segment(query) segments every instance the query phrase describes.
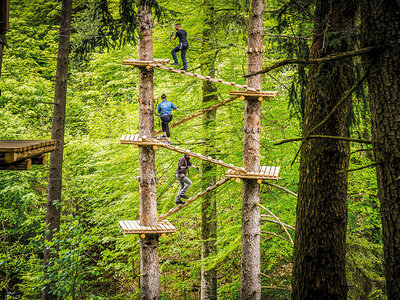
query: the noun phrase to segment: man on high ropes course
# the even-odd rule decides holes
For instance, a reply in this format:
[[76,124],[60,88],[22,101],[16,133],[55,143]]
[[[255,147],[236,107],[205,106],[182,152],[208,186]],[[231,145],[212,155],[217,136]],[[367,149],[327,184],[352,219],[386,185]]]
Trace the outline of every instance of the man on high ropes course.
[[170,136],[169,123],[172,119],[172,109],[177,109],[177,107],[171,102],[167,100],[167,96],[163,93],[161,96],[162,101],[158,106],[157,110],[160,115],[161,122],[163,134],[162,138],[166,139],[168,144],[171,144],[170,140]]
[[179,65],[176,53],[180,51],[181,51],[181,57],[183,65],[183,70],[187,71],[187,69],[186,52],[189,46],[187,39],[187,33],[185,30],[181,29],[181,23],[176,23],[175,26],[176,33],[172,32],[170,38],[174,39],[179,38],[179,43],[171,52],[174,61],[175,62],[170,65],[174,65],[178,66]]
[[194,165],[190,162],[190,158],[189,156],[185,154],[184,156],[180,158],[176,172],[176,177],[179,181],[180,187],[178,194],[176,198],[176,204],[183,204],[187,203],[181,200],[181,198],[185,199],[189,199],[186,195],[187,190],[189,189],[192,184],[191,180],[190,180],[186,174],[187,170],[188,172],[189,167],[195,168],[200,174],[200,169]]

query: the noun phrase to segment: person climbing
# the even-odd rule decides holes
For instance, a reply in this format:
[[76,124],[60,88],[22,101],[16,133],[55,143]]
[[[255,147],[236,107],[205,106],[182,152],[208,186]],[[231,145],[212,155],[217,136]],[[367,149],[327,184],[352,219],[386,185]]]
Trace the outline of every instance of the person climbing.
[[195,168],[200,174],[200,169],[194,165],[191,164],[189,156],[185,154],[184,156],[180,158],[176,172],[176,178],[179,180],[180,188],[176,198],[176,204],[183,204],[187,203],[181,200],[181,198],[185,199],[189,199],[186,195],[187,190],[189,189],[192,184],[191,180],[190,180],[186,174],[187,170],[188,172],[189,167]]
[[187,69],[186,52],[189,46],[187,39],[187,33],[185,30],[181,29],[181,25],[182,24],[178,23],[174,25],[176,26],[175,27],[176,32],[174,36],[174,32],[171,33],[171,37],[175,40],[177,38],[179,38],[179,43],[171,52],[174,61],[175,62],[170,65],[179,65],[176,53],[180,51],[181,51],[181,57],[183,65],[183,70],[187,71]]
[[162,138],[166,139],[167,144],[171,144],[170,140],[170,136],[169,123],[172,119],[172,109],[177,109],[177,107],[171,102],[167,100],[167,96],[163,93],[161,96],[162,101],[158,106],[157,110],[160,115],[161,122],[163,134]]

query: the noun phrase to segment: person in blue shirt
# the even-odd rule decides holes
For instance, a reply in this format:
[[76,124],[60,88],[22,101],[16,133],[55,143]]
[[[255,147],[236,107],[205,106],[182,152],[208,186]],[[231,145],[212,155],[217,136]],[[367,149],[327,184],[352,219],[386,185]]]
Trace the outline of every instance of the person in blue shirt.
[[161,97],[162,101],[158,106],[158,113],[160,113],[161,122],[162,126],[163,134],[163,138],[166,138],[168,144],[171,144],[170,140],[170,136],[169,123],[172,119],[172,109],[177,109],[177,107],[171,102],[167,100],[167,96],[163,93]]

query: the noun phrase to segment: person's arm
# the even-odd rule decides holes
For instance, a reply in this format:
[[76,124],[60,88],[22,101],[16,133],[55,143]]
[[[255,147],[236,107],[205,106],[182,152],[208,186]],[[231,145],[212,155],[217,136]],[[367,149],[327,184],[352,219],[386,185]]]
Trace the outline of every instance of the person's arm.
[[198,167],[194,165],[189,166],[193,168],[194,168],[200,173],[201,172],[199,168],[200,167]]
[[171,101],[171,108],[173,109],[177,109],[177,105],[176,107]]
[[174,36],[173,32],[172,31],[171,36],[174,41],[177,37],[177,31]]
[[159,114],[161,111],[161,107],[159,103],[157,110]]

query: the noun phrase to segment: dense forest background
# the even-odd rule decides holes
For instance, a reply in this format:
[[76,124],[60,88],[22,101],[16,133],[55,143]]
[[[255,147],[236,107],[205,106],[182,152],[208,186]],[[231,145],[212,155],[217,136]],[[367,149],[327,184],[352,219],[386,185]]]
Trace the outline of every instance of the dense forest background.
[[[72,22],[70,65],[68,89],[63,179],[62,218],[61,230],[48,246],[59,245],[59,257],[50,265],[50,279],[57,282],[55,293],[62,299],[136,299],[139,294],[139,240],[137,236],[123,236],[118,220],[138,219],[139,210],[138,171],[138,149],[118,143],[121,135],[138,133],[138,71],[122,65],[121,60],[137,57],[137,48],[129,32],[121,30],[121,37],[113,34],[116,29],[104,25],[105,16],[98,13],[100,0],[75,1]],[[58,40],[60,2],[54,1],[11,1],[10,29],[7,33],[0,85],[0,139],[50,139]],[[233,181],[217,190],[218,253],[205,261],[200,260],[201,234],[200,200],[168,219],[178,231],[160,240],[160,283],[163,299],[198,298],[201,265],[218,268],[218,292],[221,299],[239,299],[240,274],[241,208],[241,184]],[[0,171],[0,294],[6,299],[39,299],[44,279],[43,256],[48,170],[42,166],[33,166],[28,172]],[[211,51],[204,51],[202,0],[187,2],[158,1],[161,6],[170,9],[155,23],[154,38],[154,58],[170,58],[171,44],[168,36],[178,20],[187,32],[190,45],[187,55],[189,71],[199,72],[204,58],[211,56],[215,59],[216,77],[245,85],[247,26],[247,1],[222,0],[215,4],[216,25],[210,42],[214,46]],[[384,291],[382,239],[374,168],[357,169],[373,162],[370,149],[352,142],[349,179],[347,250],[347,275],[350,299],[385,299]],[[273,144],[285,139],[301,136],[301,121],[307,71],[307,65],[288,65],[264,75],[263,90],[278,90],[279,96],[262,104],[261,165],[281,166],[279,185],[296,193],[298,181],[298,161],[291,165],[300,143]],[[264,64],[269,65],[281,59],[307,57],[311,41],[313,6],[294,5],[286,7],[278,0],[268,1],[265,15]],[[262,222],[262,283],[264,298],[283,299],[290,298],[293,246],[285,233],[273,223]],[[242,166],[243,116],[244,103],[239,99],[217,110],[214,158]],[[200,80],[156,69],[154,83],[157,100],[163,92],[178,108],[174,115],[175,121],[202,109],[202,88]],[[173,207],[178,185],[174,174],[180,154],[161,149],[156,152],[158,212],[163,213]],[[295,226],[296,196],[263,183],[260,203],[287,224]],[[172,129],[172,144],[200,153],[204,152],[207,132],[203,132],[201,118],[195,119]],[[370,139],[370,114],[366,94],[363,86],[353,96],[351,137]],[[201,176],[192,171],[191,176],[193,184],[189,196],[202,191]],[[119,1],[111,1],[110,15],[118,22],[120,16]],[[218,85],[217,95],[220,101],[229,98],[229,87]],[[225,168],[217,168],[217,177],[224,177]],[[360,65],[356,60],[355,73],[360,74]],[[156,128],[160,129],[160,120],[156,117]]]

